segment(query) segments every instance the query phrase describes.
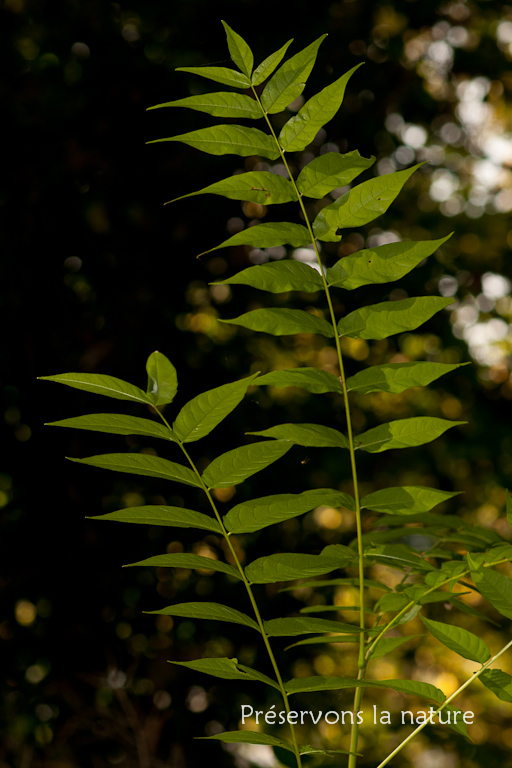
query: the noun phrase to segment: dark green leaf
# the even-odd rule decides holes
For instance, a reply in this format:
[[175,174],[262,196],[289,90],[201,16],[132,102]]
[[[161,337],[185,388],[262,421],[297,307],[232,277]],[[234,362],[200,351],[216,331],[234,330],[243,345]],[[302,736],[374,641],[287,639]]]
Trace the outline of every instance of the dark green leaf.
[[259,248],[273,247],[285,244],[289,244],[295,247],[310,245],[311,239],[308,231],[305,226],[286,222],[268,222],[249,227],[237,233],[219,245],[204,252],[201,255],[224,247],[242,245],[249,245]]
[[446,237],[438,240],[413,242],[395,242],[373,248],[361,250],[340,260],[331,268],[327,270],[327,281],[332,286],[339,286],[347,290],[352,290],[363,285],[388,283],[399,279],[409,272],[422,261],[433,253],[445,242],[450,238],[451,234]]
[[273,293],[278,293],[296,290],[314,293],[323,288],[322,278],[316,270],[308,265],[298,261],[287,260],[282,262],[277,262],[250,267],[227,279],[214,284],[243,284]]
[[248,77],[240,72],[228,68],[203,66],[205,67],[182,67],[176,68],[176,71],[181,71],[195,74],[222,84],[242,88],[246,88],[250,87],[250,81]]
[[129,416],[121,414],[91,414],[73,418],[65,419],[60,421],[49,423],[46,425],[83,429],[107,433],[123,435],[143,435],[173,441],[174,437],[164,425],[152,420]]
[[176,370],[172,363],[161,353],[156,351],[149,356],[146,366],[148,377],[147,396],[155,406],[171,403],[177,393],[178,385]]
[[222,658],[207,658],[186,662],[170,661],[169,663],[187,668],[217,677],[225,679],[254,680],[260,681],[280,691],[278,684],[270,678],[257,671],[238,663],[238,659]]
[[367,688],[371,687],[388,688],[397,692],[416,695],[425,698],[434,700],[439,704],[444,703],[445,697],[441,690],[428,683],[410,680],[398,680],[364,681],[353,678],[335,677],[325,677],[317,676],[292,679],[285,684],[286,691],[290,694],[326,690],[336,690],[360,687]]
[[293,37],[277,51],[265,59],[255,70],[252,77],[252,85],[257,86],[263,83],[275,70],[283,58],[289,46],[293,41]]
[[479,677],[480,681],[500,699],[505,702],[512,703],[512,677],[507,673],[498,669],[487,669]]
[[341,492],[327,489],[316,489],[297,494],[282,494],[260,498],[244,502],[232,508],[225,516],[223,522],[228,531],[235,533],[246,533],[256,531],[268,526],[290,519],[310,511],[318,506],[322,505],[335,507],[344,506],[350,509],[354,509],[354,502],[353,498]]
[[[300,609],[300,614],[328,613],[330,612],[347,611],[360,612],[360,605],[337,605],[316,605],[306,606]],[[371,614],[375,614],[375,612],[369,608],[365,607],[363,609],[364,613]]]
[[286,647],[285,651],[295,647],[308,645],[339,643],[359,643],[359,638],[353,637],[346,635],[322,635],[317,637],[307,638],[292,644]]
[[435,506],[459,494],[461,492],[447,492],[429,488],[412,486],[396,487],[383,489],[363,497],[361,501],[361,507],[385,514],[406,515],[429,512]]
[[241,402],[247,390],[258,374],[255,374],[244,379],[206,391],[189,401],[180,411],[173,425],[173,431],[182,442],[190,442],[198,440],[210,433]]
[[362,183],[347,192],[320,212],[313,223],[313,228],[315,235],[318,239],[329,239],[329,232],[335,232],[338,228],[357,227],[369,223],[386,211],[398,195],[405,183],[410,177],[423,163],[421,163],[413,167],[402,171],[380,176]]
[[279,143],[284,151],[301,151],[312,142],[320,129],[336,115],[342,103],[347,83],[352,75],[362,64],[358,64],[336,81],[313,96],[284,126],[279,135]]
[[357,436],[355,447],[373,453],[392,449],[418,446],[430,442],[440,436],[448,429],[466,422],[451,421],[435,417],[414,417],[391,422],[379,426]]
[[217,520],[196,511],[180,507],[175,507],[155,505],[148,505],[126,508],[102,515],[95,516],[89,518],[95,520],[106,520],[129,523],[156,525],[184,528],[195,528],[212,531],[218,533],[222,533],[222,529]]
[[169,480],[174,480],[192,486],[201,487],[200,481],[192,470],[186,467],[159,457],[147,454],[117,454],[113,453],[81,459],[70,459],[71,461],[116,471],[142,475]]
[[73,373],[68,373],[52,376],[38,377],[43,380],[55,381],[77,389],[104,395],[116,399],[132,401],[147,404],[151,402],[143,391],[137,387],[129,383],[117,378],[101,374]]
[[301,616],[299,617],[281,618],[269,620],[264,622],[264,628],[266,633],[269,637],[274,636],[295,636],[314,633],[328,632],[354,634],[358,634],[362,631],[360,627],[353,625],[340,622]]
[[491,654],[487,646],[483,640],[471,632],[461,627],[431,620],[421,616],[422,621],[426,627],[436,639],[448,648],[464,658],[478,662],[483,664],[490,659]]
[[210,185],[198,191],[183,195],[170,202],[203,194],[216,194],[231,199],[255,202],[264,205],[289,202],[297,199],[294,188],[290,181],[277,174],[261,171],[252,171],[250,172],[237,174]]
[[347,185],[362,172],[370,167],[375,161],[375,157],[363,158],[356,149],[350,153],[342,154],[329,152],[314,159],[303,168],[297,179],[297,187],[304,196],[319,199],[330,193],[334,189]]
[[[404,515],[399,513],[395,515],[388,515],[385,520],[386,526],[403,526],[405,521],[407,523],[424,523],[428,525],[437,526],[442,530],[449,529],[458,529],[468,525],[464,520],[453,515],[447,515],[422,513],[407,515],[407,519],[404,521]],[[376,519],[373,525],[381,525],[383,521]]]
[[191,109],[209,114],[215,117],[231,118],[257,119],[262,117],[262,113],[257,101],[246,95],[237,93],[225,92],[216,92],[196,95],[164,103],[159,104],[149,108],[149,110],[157,109],[167,107],[182,107]]
[[475,585],[479,591],[491,604],[494,608],[507,618],[512,619],[512,579],[502,573],[486,568],[479,567],[477,563],[469,553],[466,557],[471,570],[471,575]]
[[256,331],[264,332],[274,335],[292,335],[298,333],[316,333],[331,339],[334,335],[332,327],[327,321],[311,313],[301,310],[265,308],[267,309],[257,309],[233,319],[220,321],[227,323],[241,326]]
[[272,77],[263,90],[261,97],[262,106],[267,113],[272,114],[280,112],[298,97],[302,92],[316,60],[318,49],[326,35],[322,35],[314,42],[285,62]]
[[[510,493],[507,489],[506,492],[506,514],[508,523],[511,528],[512,526],[512,498]],[[260,383],[260,379],[258,379],[258,383]]]
[[[297,585],[280,588],[280,592],[291,591],[304,588],[320,588],[345,585],[359,586],[359,579],[352,577],[345,578],[342,578],[303,582]],[[386,592],[391,592],[390,587],[381,582],[374,580],[365,578],[364,583],[365,587],[370,587],[382,590]],[[352,558],[357,557],[356,553],[353,553]],[[346,549],[352,552],[348,546]]]
[[251,49],[242,37],[232,30],[226,22],[221,20],[225,30],[230,54],[233,61],[246,76],[250,78],[252,73],[254,58]]
[[454,299],[437,297],[415,297],[402,300],[385,302],[373,305],[366,306],[352,312],[340,320],[338,324],[338,334],[355,338],[382,340],[394,334],[412,330],[420,326],[438,312],[453,303]]
[[356,391],[361,394],[365,394],[376,391],[381,391],[393,393],[400,393],[411,387],[425,386],[441,376],[469,363],[449,364],[421,361],[402,363],[391,363],[364,369],[347,380],[347,391]]
[[151,557],[138,562],[128,564],[123,567],[140,566],[147,566],[211,570],[221,572],[229,575],[240,580],[242,578],[238,569],[233,566],[214,559],[198,555],[186,553],[178,553],[174,554],[168,554]]
[[341,544],[335,544],[333,545],[327,545],[322,551],[320,555],[331,558],[336,558],[338,561],[338,567],[343,568],[358,557],[356,550]]
[[220,155],[231,154],[245,156],[259,155],[271,159],[275,159],[279,156],[279,152],[272,137],[258,129],[231,124],[211,126],[175,136],[149,141],[149,144],[164,142],[181,142],[212,155]]
[[212,620],[223,621],[244,625],[252,628],[259,632],[260,630],[258,625],[254,620],[237,610],[221,604],[208,602],[192,602],[168,606],[160,610],[143,612],[149,614],[168,615],[189,618],[199,618]]
[[306,447],[324,447],[349,448],[348,439],[340,432],[332,428],[314,424],[282,424],[263,431],[246,433],[253,435],[264,437],[272,437],[279,440],[287,440],[299,445]]
[[259,377],[255,382],[256,385],[268,385],[278,387],[295,386],[300,387],[312,393],[336,392],[340,393],[342,390],[339,378],[328,372],[314,368],[306,367],[300,368],[280,370],[271,372]]
[[418,553],[411,547],[401,544],[390,545],[386,544],[371,548],[365,548],[364,553],[366,557],[384,562],[391,567],[411,567],[420,570],[424,570],[431,571],[435,570],[430,564],[420,557]]
[[337,569],[339,565],[339,561],[318,555],[311,555],[295,553],[282,553],[259,558],[248,565],[245,569],[246,578],[253,584],[275,583],[281,581],[288,581],[321,575]]
[[375,646],[371,653],[371,659],[374,660],[385,656],[392,652],[402,645],[411,640],[422,636],[420,635],[410,635],[401,637],[381,638]]
[[203,482],[210,488],[230,487],[238,484],[278,460],[292,447],[288,441],[266,441],[243,446],[223,454],[212,461],[202,475]]
[[194,737],[201,740],[215,740],[231,744],[239,743],[265,745],[279,747],[290,752],[294,752],[294,747],[286,741],[264,733],[245,730],[226,732],[206,737]]

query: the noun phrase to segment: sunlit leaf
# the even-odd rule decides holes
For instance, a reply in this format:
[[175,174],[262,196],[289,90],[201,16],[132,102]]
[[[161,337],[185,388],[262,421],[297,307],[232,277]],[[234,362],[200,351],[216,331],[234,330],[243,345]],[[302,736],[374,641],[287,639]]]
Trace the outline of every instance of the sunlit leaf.
[[169,661],[171,664],[184,667],[207,674],[224,679],[254,680],[262,682],[280,691],[279,685],[269,677],[257,671],[243,665],[239,664],[237,659],[224,658],[208,658],[185,662]]
[[339,561],[318,555],[311,555],[295,553],[282,553],[259,558],[248,565],[245,569],[246,578],[252,583],[260,584],[287,581],[321,575],[337,569],[339,565]]
[[242,578],[238,569],[233,566],[214,559],[198,555],[186,553],[175,553],[171,554],[158,555],[133,563],[128,564],[123,567],[140,566],[148,566],[210,570],[224,573],[240,580]]
[[258,374],[255,374],[244,379],[209,390],[195,397],[184,406],[179,413],[173,425],[173,431],[182,442],[190,442],[198,440],[211,432],[241,402],[247,390]]
[[298,445],[306,447],[324,447],[349,448],[348,439],[339,431],[329,427],[325,427],[317,424],[281,424],[259,432],[249,432],[248,434],[264,437],[272,437],[279,440],[288,440]]
[[200,482],[192,470],[184,466],[150,454],[117,454],[113,453],[80,459],[69,459],[74,462],[116,471],[148,476],[168,480],[172,480],[193,486],[201,487]]
[[146,366],[148,377],[147,396],[155,406],[171,403],[177,392],[178,387],[177,374],[174,365],[161,353],[156,351],[149,356]]
[[281,494],[269,496],[243,502],[232,508],[224,517],[223,522],[228,531],[235,533],[246,533],[256,531],[268,526],[290,519],[310,511],[318,506],[322,505],[335,507],[344,506],[350,509],[354,509],[354,499],[347,494],[338,491],[326,489],[316,489],[297,494]]
[[75,388],[89,392],[100,394],[116,399],[125,400],[147,404],[151,402],[146,394],[139,388],[129,383],[117,378],[101,374],[73,373],[68,373],[52,376],[45,376],[39,377],[39,379],[53,381]]
[[487,646],[483,640],[471,632],[461,627],[455,625],[451,625],[425,618],[421,616],[422,621],[426,627],[436,639],[448,648],[464,658],[478,662],[483,664],[490,659],[491,654]]
[[221,322],[237,325],[256,331],[265,332],[275,336],[286,335],[292,335],[298,333],[316,333],[331,339],[334,335],[333,328],[327,321],[311,313],[301,310],[265,308],[266,309],[257,309],[230,320],[224,319]]
[[237,233],[223,242],[219,245],[204,252],[201,255],[224,247],[242,245],[250,245],[254,247],[261,248],[273,247],[288,244],[296,247],[308,245],[312,242],[307,228],[302,225],[285,222],[267,222],[249,227]]
[[316,94],[304,104],[296,115],[291,118],[283,127],[279,135],[279,143],[284,151],[300,151],[312,142],[320,129],[336,115],[342,103],[347,83],[352,75],[362,64],[358,64],[333,83]]
[[338,332],[340,336],[348,336],[353,338],[372,339],[381,340],[391,335],[416,329],[438,312],[454,302],[453,298],[432,297],[417,297],[394,301],[389,301],[363,307],[352,312],[340,320],[338,324]]
[[170,202],[190,197],[205,194],[216,194],[231,199],[255,202],[264,205],[289,202],[297,199],[294,188],[290,181],[277,174],[263,171],[253,171],[237,174],[210,185],[198,191],[181,196]]
[[278,460],[292,447],[288,441],[265,441],[243,446],[223,454],[212,461],[203,473],[202,478],[207,487],[212,488],[230,487],[238,484]]
[[316,270],[308,265],[298,261],[288,260],[277,262],[250,267],[229,278],[214,284],[243,284],[273,293],[278,293],[296,290],[308,292],[315,292],[323,288],[322,278]]
[[403,487],[393,487],[380,490],[361,498],[361,507],[382,513],[394,515],[409,515],[428,512],[437,505],[457,495],[462,492],[448,492],[430,488],[415,486],[407,486]]
[[450,238],[451,234],[446,237],[438,240],[413,242],[396,242],[358,251],[352,255],[346,256],[340,260],[331,268],[327,270],[327,278],[329,285],[342,287],[347,290],[352,290],[363,285],[388,283],[399,279],[408,273],[422,261],[433,253],[445,242]]
[[207,127],[179,135],[153,140],[146,143],[150,144],[164,142],[180,142],[212,155],[219,155],[232,154],[242,156],[259,155],[271,159],[275,159],[279,156],[279,152],[272,137],[258,129],[232,124],[226,124]]
[[254,629],[259,632],[260,630],[258,624],[252,619],[239,611],[227,606],[218,603],[206,602],[190,602],[173,605],[154,611],[144,611],[144,613],[150,614],[167,615],[188,618],[196,618],[222,621],[244,625]]
[[278,387],[296,386],[312,393],[343,392],[339,378],[328,372],[314,368],[306,367],[301,368],[287,369],[274,371],[260,376],[255,382],[256,385],[268,385]]
[[255,70],[252,76],[252,85],[255,86],[262,84],[275,70],[283,58],[289,46],[293,41],[293,37],[277,51],[266,58]]
[[214,117],[231,118],[257,119],[262,117],[261,109],[255,99],[243,94],[227,92],[201,94],[159,104],[149,108],[151,110],[168,107],[182,107],[209,114]]
[[467,422],[451,421],[435,417],[415,417],[390,422],[371,429],[357,436],[355,440],[355,447],[371,453],[381,452],[385,450],[410,447],[422,445],[432,441],[454,426],[465,424]]
[[359,152],[356,150],[345,154],[330,152],[315,158],[302,169],[297,179],[297,187],[304,196],[319,199],[330,193],[334,189],[348,185],[351,181],[375,162],[375,157],[365,158],[360,156]]
[[152,420],[120,414],[92,414],[66,419],[60,421],[48,423],[47,426],[56,426],[74,428],[113,434],[126,435],[140,435],[154,437],[171,441],[175,438],[164,425]]
[[323,35],[307,47],[286,61],[275,73],[266,85],[261,95],[261,102],[265,111],[270,114],[281,112],[286,106],[292,102],[302,93],[315,62],[319,46],[327,35]]
[[230,54],[233,61],[246,76],[250,78],[252,73],[254,58],[251,50],[249,46],[242,37],[235,32],[229,26],[226,22],[221,20],[225,30]]
[[376,391],[382,391],[392,393],[400,393],[411,387],[417,387],[426,386],[441,376],[470,363],[448,364],[425,361],[417,361],[402,363],[390,363],[371,367],[363,370],[347,379],[347,390],[365,394]]
[[201,66],[203,67],[182,67],[176,68],[176,71],[181,71],[195,74],[222,84],[240,88],[246,88],[250,87],[250,80],[245,74],[229,68],[219,67]]
[[180,507],[153,505],[146,505],[126,508],[102,515],[89,517],[94,520],[106,520],[129,523],[155,525],[185,528],[195,528],[212,531],[218,533],[222,533],[221,527],[216,519],[196,511]]

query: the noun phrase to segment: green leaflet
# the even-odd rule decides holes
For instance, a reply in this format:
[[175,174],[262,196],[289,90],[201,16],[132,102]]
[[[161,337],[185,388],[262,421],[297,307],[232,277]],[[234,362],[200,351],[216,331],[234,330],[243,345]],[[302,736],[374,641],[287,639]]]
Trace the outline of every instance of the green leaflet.
[[269,677],[257,671],[238,663],[238,659],[222,658],[207,658],[187,662],[169,661],[171,664],[184,667],[207,674],[225,679],[258,680],[280,691],[279,685]]
[[[305,614],[322,613],[344,611],[351,611],[360,612],[360,605],[340,605],[336,604],[334,605],[316,605],[306,606],[300,609],[300,614]],[[363,609],[366,614],[375,614],[375,612],[369,608],[365,607]]]
[[46,425],[74,428],[113,434],[126,435],[141,435],[160,438],[170,441],[174,440],[174,437],[164,425],[152,420],[120,414],[91,414],[49,423]]
[[480,681],[500,699],[505,702],[512,703],[512,677],[507,673],[498,669],[487,669],[479,677]]
[[182,67],[176,68],[176,71],[181,71],[199,75],[207,79],[227,85],[240,88],[246,88],[250,87],[250,81],[247,76],[235,70],[228,68],[203,66],[205,67]]
[[422,527],[421,529],[405,526],[401,528],[395,527],[385,531],[371,531],[363,535],[361,540],[364,544],[371,543],[377,544],[395,541],[401,538],[406,537],[420,535],[423,537],[431,537],[437,540],[440,538],[439,529],[436,527],[432,528]]
[[248,565],[245,569],[246,576],[250,583],[256,584],[275,583],[281,581],[288,581],[321,575],[340,568],[337,560],[317,555],[312,555],[293,553],[282,553],[259,558]]
[[359,638],[347,636],[348,635],[322,635],[317,637],[307,638],[292,644],[286,647],[285,651],[295,647],[308,645],[339,643],[359,643]]
[[[510,493],[507,489],[506,492],[506,514],[508,523],[512,528],[512,498]],[[259,378],[257,383],[261,382],[261,378]]]
[[164,355],[157,351],[150,355],[147,361],[146,368],[148,376],[147,394],[153,405],[158,406],[171,403],[177,393],[178,385],[176,370],[172,363]]
[[117,454],[113,453],[80,459],[69,458],[74,462],[111,470],[159,478],[167,480],[173,480],[192,486],[201,487],[200,482],[193,471],[186,467],[159,457],[147,454]]
[[289,369],[274,371],[260,376],[255,382],[256,385],[268,385],[277,387],[294,386],[300,387],[312,393],[342,392],[341,384],[338,377],[326,371],[308,367]]
[[278,69],[266,85],[261,95],[261,101],[263,108],[267,113],[272,114],[280,112],[298,97],[302,92],[316,60],[318,49],[326,35],[322,36],[288,60]]
[[229,731],[211,736],[205,737],[194,737],[199,740],[215,740],[230,744],[239,743],[266,745],[274,747],[280,747],[290,752],[294,752],[293,746],[287,742],[279,738],[263,733],[244,730],[238,731]]
[[257,432],[250,432],[247,434],[265,437],[272,437],[279,440],[287,440],[304,447],[324,447],[349,448],[348,440],[342,433],[335,429],[315,424],[284,424],[272,427],[269,429]]
[[308,490],[299,494],[282,494],[264,497],[244,502],[232,508],[224,517],[223,522],[228,531],[232,533],[247,533],[257,531],[263,528],[295,517],[310,511],[320,505],[337,507],[344,506],[350,509],[354,509],[354,502],[353,498],[341,492],[327,489]]
[[426,258],[435,252],[453,233],[444,238],[432,241],[406,242],[396,242],[373,248],[361,250],[352,255],[344,257],[331,268],[327,270],[327,279],[330,286],[338,286],[348,290],[352,290],[363,285],[388,283],[400,279]]
[[[352,577],[342,578],[313,581],[304,582],[298,585],[280,588],[280,592],[296,590],[302,588],[320,588],[332,586],[348,585],[359,586],[359,579]],[[390,587],[378,581],[365,578],[364,582],[366,587],[372,587],[387,592],[391,591]],[[350,548],[347,548],[351,552]]]
[[361,508],[366,508],[381,513],[395,515],[409,515],[428,512],[437,505],[459,494],[461,492],[447,492],[425,487],[411,486],[404,487],[393,487],[380,490],[361,498]]
[[195,397],[184,406],[179,413],[173,425],[173,431],[181,442],[190,442],[198,440],[210,433],[240,403],[249,387],[259,374],[255,374],[244,379],[209,390]]
[[130,507],[102,515],[95,516],[88,518],[95,520],[106,520],[129,523],[167,526],[183,528],[195,528],[212,531],[218,533],[222,533],[221,527],[216,519],[196,511],[180,507],[175,507],[155,505],[145,505],[147,506]]
[[232,277],[214,284],[243,284],[273,293],[278,293],[296,290],[312,293],[322,289],[323,283],[320,274],[312,267],[299,261],[287,260],[285,261],[253,266],[243,270]]
[[207,557],[186,553],[179,553],[155,556],[133,563],[128,564],[122,567],[143,566],[168,567],[211,570],[224,573],[241,580],[240,574],[237,568],[228,564]]
[[285,124],[280,133],[278,139],[283,151],[300,151],[312,142],[319,130],[336,115],[342,103],[347,83],[352,75],[362,64],[358,64],[333,83],[315,95]]
[[229,487],[239,484],[249,477],[265,468],[283,456],[292,447],[288,441],[265,441],[244,446],[225,453],[213,460],[208,466],[202,475],[202,479],[208,488],[216,488]]
[[221,604],[209,602],[190,602],[173,605],[154,611],[145,611],[144,613],[151,614],[168,615],[189,618],[199,618],[239,624],[247,626],[254,629],[259,632],[260,630],[258,625],[254,620],[237,610]]
[[423,163],[422,163],[405,170],[380,176],[365,182],[350,190],[320,212],[313,223],[313,230],[317,238],[321,240],[330,239],[330,233],[334,233],[338,228],[357,227],[369,223],[386,211],[398,195],[405,183],[410,177]]
[[274,335],[293,335],[299,333],[316,333],[331,339],[334,335],[332,327],[326,320],[306,311],[289,309],[279,309],[267,308],[265,309],[257,309],[230,320],[224,319],[219,322],[237,325],[256,331],[264,332]]
[[449,364],[421,361],[402,363],[391,363],[364,369],[347,380],[347,391],[356,391],[361,394],[377,391],[381,391],[399,394],[410,387],[425,386],[440,377],[456,369],[470,363]]
[[[468,525],[463,519],[453,515],[431,514],[423,512],[421,513],[407,515],[405,522],[403,514],[389,515],[386,517],[385,524],[388,526],[403,526],[404,522],[410,523],[421,522],[428,525],[437,526],[441,529],[457,529],[462,528]],[[375,525],[381,525],[383,521],[378,518],[374,522]]]
[[483,664],[490,659],[491,654],[487,646],[483,640],[471,632],[461,627],[427,619],[426,617],[420,616],[425,626],[438,641],[459,655],[467,659]]
[[305,634],[324,632],[344,633],[357,635],[362,631],[360,627],[346,623],[309,617],[302,616],[298,617],[282,618],[269,620],[264,622],[264,628],[266,633],[269,637],[294,636]]
[[254,247],[261,248],[271,247],[289,244],[295,247],[305,246],[311,244],[311,239],[308,231],[305,226],[286,222],[268,222],[246,228],[224,241],[219,245],[199,254],[200,256],[213,251],[224,247],[240,245],[250,245]]
[[175,136],[149,141],[148,144],[164,142],[179,142],[184,143],[208,154],[217,155],[233,154],[241,156],[259,155],[271,159],[276,159],[279,155],[273,138],[258,129],[231,124],[216,125]]
[[246,76],[250,79],[253,67],[254,59],[251,49],[242,37],[232,30],[226,22],[221,20],[226,33],[227,41],[230,54],[233,61]]
[[277,174],[261,171],[253,171],[251,172],[237,174],[210,185],[198,191],[183,195],[170,202],[202,194],[216,194],[231,199],[255,202],[264,205],[289,202],[297,199],[294,188],[290,181]]
[[288,48],[293,41],[293,37],[277,51],[266,58],[255,70],[252,76],[252,85],[255,86],[262,84],[275,70],[283,58]]
[[297,187],[304,196],[319,199],[330,193],[334,189],[347,185],[362,172],[370,167],[375,161],[375,157],[363,158],[356,149],[350,153],[342,154],[330,152],[314,159],[302,169],[297,179]]
[[318,677],[294,678],[285,684],[285,689],[290,695],[301,692],[308,692],[326,690],[335,690],[360,687],[366,688],[371,687],[388,688],[397,692],[415,695],[432,700],[439,704],[444,703],[445,697],[441,690],[431,684],[417,681],[403,680],[362,681],[354,678],[334,677]]
[[371,429],[357,436],[355,448],[374,453],[392,449],[418,446],[432,441],[451,428],[467,422],[451,421],[435,417],[414,417],[390,422]]
[[167,107],[182,107],[191,109],[209,114],[214,117],[231,118],[258,119],[262,117],[261,110],[257,102],[252,98],[243,94],[227,92],[220,92],[196,95],[156,105],[147,109],[152,110]]
[[408,635],[408,636],[384,638],[378,641],[371,653],[371,659],[374,660],[387,655],[392,652],[397,648],[415,638],[421,637],[421,635]]
[[375,547],[365,547],[364,552],[365,557],[373,560],[382,561],[389,566],[399,568],[410,567],[418,570],[435,571],[434,567],[424,560],[416,550],[404,544],[395,544],[393,545],[385,544]]
[[73,373],[67,373],[58,375],[38,377],[40,379],[54,381],[75,388],[86,391],[104,395],[115,399],[133,401],[147,404],[151,402],[146,394],[139,388],[129,383],[114,377],[101,374]]
[[497,571],[492,570],[489,568],[481,568],[477,561],[469,553],[466,557],[471,571],[471,575],[475,585],[479,591],[491,604],[494,608],[507,618],[512,619],[512,579]]
[[338,561],[338,567],[343,568],[357,558],[357,554],[356,550],[341,544],[336,544],[334,545],[328,545],[322,549],[321,555],[330,558],[336,558]]
[[437,297],[415,297],[402,300],[385,302],[360,308],[341,319],[338,324],[338,332],[340,336],[348,336],[353,338],[372,339],[380,340],[395,334],[412,330],[420,326],[438,312],[453,303],[454,299]]

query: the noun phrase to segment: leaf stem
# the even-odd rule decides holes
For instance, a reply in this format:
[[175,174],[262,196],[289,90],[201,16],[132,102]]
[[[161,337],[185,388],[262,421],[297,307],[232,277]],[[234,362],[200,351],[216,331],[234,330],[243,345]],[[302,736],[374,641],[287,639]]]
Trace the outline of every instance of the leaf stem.
[[[280,145],[268,116],[262,105],[256,90],[251,88],[273,137],[294,189],[307,227],[316,256],[323,283],[323,287],[333,328],[345,408],[346,421],[355,504],[358,558],[359,586],[359,605],[360,609],[359,622],[361,629],[358,662],[358,679],[363,679],[366,669],[367,662],[365,652],[364,571],[364,564],[362,540],[362,522],[354,442],[349,402],[340,339],[337,329],[336,319],[328,284],[325,275],[319,251],[309,218],[306,211],[302,197],[287,162],[284,151]],[[358,733],[357,713],[362,699],[362,688],[356,688],[354,698],[354,716],[351,731],[350,754],[347,768],[355,768],[357,747]]]
[[[291,712],[288,697],[279,668],[270,644],[269,638],[265,630],[263,621],[250,584],[231,541],[230,535],[225,527],[221,516],[213,499],[209,489],[204,482],[196,466],[182,442],[174,434],[175,439],[197,477],[203,490],[207,497],[216,518],[222,530],[223,535],[247,592],[250,601],[274,671],[287,715]],[[289,720],[291,736],[298,768],[302,768],[302,763],[294,726]],[[159,409],[154,409],[171,433],[172,431],[170,425]]]

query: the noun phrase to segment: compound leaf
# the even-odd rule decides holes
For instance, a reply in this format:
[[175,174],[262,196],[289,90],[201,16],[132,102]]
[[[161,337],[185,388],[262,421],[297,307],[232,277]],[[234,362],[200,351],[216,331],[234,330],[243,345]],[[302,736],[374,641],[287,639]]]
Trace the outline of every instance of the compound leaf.
[[483,640],[471,632],[461,627],[454,625],[450,625],[420,616],[423,622],[426,627],[436,639],[448,648],[464,658],[472,660],[483,664],[490,659],[491,654],[487,646]]
[[232,608],[218,603],[206,602],[190,602],[173,605],[154,611],[145,611],[144,613],[150,614],[167,615],[188,618],[199,618],[234,623],[244,625],[254,629],[259,632],[260,630],[258,624],[252,619],[241,612]]
[[253,67],[254,59],[251,49],[242,37],[232,30],[226,22],[221,20],[225,30],[230,54],[233,61],[246,76],[250,79]]
[[101,374],[73,373],[67,373],[58,375],[38,377],[39,379],[53,381],[75,388],[89,392],[100,394],[117,399],[139,402],[147,405],[151,402],[146,394],[139,388],[129,383],[115,377]]
[[456,369],[470,363],[449,364],[424,361],[417,361],[404,363],[392,363],[371,367],[359,372],[347,380],[347,390],[365,394],[376,391],[382,391],[392,393],[400,393],[410,387],[425,386],[440,377]]
[[246,88],[250,87],[250,80],[246,75],[230,68],[204,66],[202,67],[182,67],[176,68],[176,71],[181,71],[195,74],[222,84],[242,88]]
[[298,97],[302,92],[316,60],[318,49],[326,35],[322,36],[288,60],[278,69],[266,85],[261,95],[261,102],[264,110],[269,114],[274,114],[280,112]]
[[431,297],[415,297],[402,300],[384,302],[363,307],[352,312],[340,320],[338,324],[338,332],[340,336],[348,336],[354,338],[381,340],[395,334],[412,330],[420,326],[438,312],[454,302],[453,298]]
[[286,335],[292,335],[298,333],[316,333],[331,339],[334,335],[332,327],[327,321],[309,312],[301,310],[265,308],[267,309],[257,309],[230,320],[224,319],[220,322],[237,325],[256,331],[265,332],[275,336]]
[[304,447],[324,447],[349,448],[348,439],[340,431],[330,428],[315,424],[284,424],[282,425],[277,425],[266,430],[255,432],[249,432],[248,434],[264,437],[272,437],[279,440],[287,440]]
[[83,459],[76,459],[70,458],[71,461],[116,471],[153,477],[168,480],[173,480],[192,486],[201,487],[200,482],[192,470],[184,466],[150,454],[112,454],[94,456]]
[[202,475],[203,482],[210,488],[216,488],[229,487],[239,484],[249,477],[265,468],[283,456],[292,447],[288,441],[265,441],[244,446],[223,454],[212,461]]
[[164,142],[180,142],[212,155],[219,155],[232,154],[242,156],[260,155],[270,159],[275,159],[279,156],[279,152],[272,137],[258,129],[231,124],[226,124],[207,127],[179,135],[150,141],[149,144]]
[[149,356],[146,366],[148,377],[147,393],[148,397],[155,406],[171,403],[177,393],[178,385],[176,369],[166,356],[156,351]]
[[164,103],[159,104],[149,108],[149,110],[157,109],[167,107],[182,107],[209,114],[214,117],[231,118],[257,119],[262,117],[261,110],[257,102],[252,98],[243,94],[227,92],[219,92],[196,95]]
[[175,553],[155,556],[133,563],[128,564],[123,567],[142,566],[169,567],[218,571],[224,573],[241,580],[241,576],[237,568],[233,566],[211,558],[193,554],[185,553]]
[[312,555],[293,553],[282,553],[259,558],[248,565],[245,569],[246,578],[253,584],[275,583],[281,581],[288,581],[321,575],[337,569],[340,565],[337,560],[317,555]]
[[190,442],[198,440],[211,432],[240,403],[249,387],[259,374],[255,374],[244,379],[221,386],[205,392],[195,397],[184,406],[179,413],[173,425],[173,431],[182,442]]
[[404,448],[422,445],[432,441],[454,426],[463,424],[467,422],[451,421],[435,417],[415,417],[390,422],[371,429],[357,436],[355,448],[374,453],[397,448]]
[[356,149],[350,153],[342,154],[330,152],[314,159],[302,169],[297,179],[297,186],[302,195],[320,200],[334,189],[348,185],[351,181],[375,162],[375,157],[363,158]]
[[323,289],[323,281],[318,271],[308,265],[298,261],[287,260],[285,261],[253,266],[243,270],[232,277],[214,284],[243,284],[273,293],[278,293],[296,290],[312,293]]
[[126,508],[102,515],[89,517],[94,520],[106,520],[129,523],[155,525],[185,528],[195,528],[212,531],[218,533],[222,533],[221,527],[216,519],[196,511],[180,507],[153,505]]
[[404,516],[428,512],[437,505],[459,494],[461,492],[448,492],[426,487],[411,486],[393,487],[380,490],[363,497],[361,501],[361,508],[366,508],[379,513]]

